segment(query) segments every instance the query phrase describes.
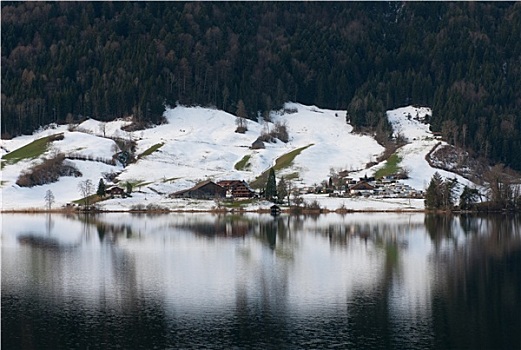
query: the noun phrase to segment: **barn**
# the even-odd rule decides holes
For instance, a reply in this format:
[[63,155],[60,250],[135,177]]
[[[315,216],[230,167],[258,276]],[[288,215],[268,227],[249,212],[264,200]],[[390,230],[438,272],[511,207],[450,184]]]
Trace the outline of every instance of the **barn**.
[[197,184],[191,188],[173,193],[168,196],[174,198],[184,198],[205,199],[224,198],[226,195],[226,191],[227,190],[210,180],[206,180]]

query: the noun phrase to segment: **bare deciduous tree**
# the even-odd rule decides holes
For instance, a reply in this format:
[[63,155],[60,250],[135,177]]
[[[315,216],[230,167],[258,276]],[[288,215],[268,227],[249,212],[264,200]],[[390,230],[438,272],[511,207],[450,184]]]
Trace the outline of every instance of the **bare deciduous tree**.
[[51,211],[52,205],[55,201],[55,198],[52,191],[51,190],[47,190],[45,195],[44,197],[47,209]]
[[239,100],[237,107],[237,117],[236,122],[237,128],[235,132],[240,133],[244,133],[248,130],[247,127],[246,121],[247,115],[246,109],[243,101]]
[[101,134],[102,132],[103,137],[106,137],[106,124],[105,122],[101,122],[99,125],[99,130]]
[[93,189],[93,184],[91,180],[87,179],[88,180],[81,181],[78,185],[78,190],[79,190],[82,197],[83,197],[84,205],[87,206],[89,205],[89,197],[92,193]]
[[489,200],[493,203],[503,208],[506,208],[512,204],[515,200],[515,187],[512,180],[511,176],[509,176],[505,167],[503,164],[497,164],[484,174],[485,180],[487,184],[488,190]]

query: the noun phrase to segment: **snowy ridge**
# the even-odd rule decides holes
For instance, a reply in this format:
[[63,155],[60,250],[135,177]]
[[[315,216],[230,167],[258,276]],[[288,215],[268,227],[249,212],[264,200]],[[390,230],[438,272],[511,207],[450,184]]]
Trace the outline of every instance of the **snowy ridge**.
[[[34,208],[43,209],[46,190],[51,190],[56,198],[55,208],[81,198],[77,184],[89,178],[96,187],[103,173],[119,173],[116,180],[122,183],[131,182],[137,184],[132,197],[124,199],[117,198],[100,202],[99,206],[108,210],[126,210],[137,204],[157,204],[173,210],[207,210],[217,205],[212,201],[199,201],[167,198],[168,194],[190,187],[202,180],[242,179],[251,182],[264,171],[275,164],[277,158],[296,149],[309,146],[296,157],[289,167],[277,173],[278,178],[285,175],[297,175],[294,186],[303,188],[327,180],[331,169],[352,171],[352,177],[371,175],[384,164],[379,164],[365,170],[365,165],[385,151],[372,137],[354,134],[352,126],[345,123],[345,111],[335,111],[288,102],[283,109],[292,113],[272,112],[272,123],[247,121],[248,130],[243,134],[235,133],[235,116],[216,109],[178,106],[164,112],[168,123],[144,130],[129,132],[121,130],[129,121],[121,120],[105,123],[90,119],[76,126],[75,131],[69,131],[67,126],[54,126],[37,132],[33,135],[18,137],[12,140],[1,140],[1,152],[2,156],[45,136],[63,133],[63,140],[53,142],[50,148],[38,159],[20,161],[15,164],[3,163],[1,184],[2,210]],[[405,107],[388,112],[388,117],[396,134],[402,134],[410,143],[397,150],[404,166],[410,170],[410,179],[404,181],[416,189],[423,189],[436,169],[430,168],[424,157],[438,141],[429,131],[429,126],[421,121],[432,112],[427,108]],[[111,159],[117,148],[115,138],[136,141],[136,157],[154,146],[161,145],[156,151],[139,159],[125,168],[120,165],[111,166],[100,162],[70,160],[84,175],[78,178],[62,177],[55,183],[23,189],[15,184],[21,172],[39,162],[53,152],[58,152]],[[334,210],[341,206],[358,210],[370,210],[423,209],[423,200],[381,200],[358,198],[332,198],[308,195],[305,201],[318,200],[322,206]],[[277,121],[285,123],[289,129],[290,142],[265,143],[265,149],[253,150],[249,147],[263,131],[270,130]],[[248,156],[248,166],[241,170],[235,170],[235,164]],[[261,202],[249,208],[266,207],[267,203]],[[455,174],[438,171],[444,176],[453,177]],[[469,182],[458,177],[459,182]]]

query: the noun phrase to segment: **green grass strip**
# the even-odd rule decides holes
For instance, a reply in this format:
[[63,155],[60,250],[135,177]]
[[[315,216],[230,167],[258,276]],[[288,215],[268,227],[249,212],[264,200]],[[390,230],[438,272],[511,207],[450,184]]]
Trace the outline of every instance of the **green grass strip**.
[[290,166],[294,159],[304,150],[314,145],[315,144],[311,144],[294,150],[288,153],[283,155],[277,159],[274,167],[273,167],[275,171],[278,171]]
[[383,168],[377,170],[375,174],[375,178],[380,178],[398,173],[401,169],[399,166],[400,161],[401,162],[402,158],[395,153],[390,156],[387,160]]
[[1,160],[7,161],[8,164],[14,164],[21,160],[28,159],[33,159],[42,155],[48,149],[48,145],[54,140],[61,134],[52,135],[38,139],[3,156]]
[[88,205],[92,205],[98,202],[105,200],[110,199],[110,197],[101,197],[96,194],[93,194],[87,197],[84,197],[80,199],[72,201],[72,203],[83,205],[84,205],[87,201]]
[[181,179],[181,177],[174,177],[170,178],[167,178],[162,180],[163,183],[168,183],[168,182],[170,183],[179,179]]
[[151,154],[160,148],[165,144],[163,143],[159,143],[152,146],[139,155],[138,154],[138,159],[145,157]]
[[235,164],[234,168],[239,171],[245,170],[250,166],[249,161],[251,157],[251,155],[245,155],[240,161]]
[[[314,145],[315,144],[309,144],[309,145],[296,149],[288,153],[283,155],[277,159],[273,168],[275,172],[280,171],[290,166],[294,159],[304,150]],[[267,181],[268,175],[270,169],[268,169],[250,183],[251,187],[255,189],[260,189],[264,187]],[[292,173],[297,174],[295,178],[298,178],[298,173]]]

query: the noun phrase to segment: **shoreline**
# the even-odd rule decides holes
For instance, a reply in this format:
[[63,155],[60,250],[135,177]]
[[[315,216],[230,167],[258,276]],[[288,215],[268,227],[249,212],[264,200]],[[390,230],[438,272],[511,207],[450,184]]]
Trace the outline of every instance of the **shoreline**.
[[[86,210],[62,209],[47,209],[28,208],[24,209],[18,209],[0,210],[0,214],[91,214],[114,213],[145,214],[197,213],[224,214],[239,214],[246,213],[271,214],[271,209],[232,209],[228,210],[218,209],[203,209],[199,210],[193,209],[177,209],[155,210]],[[303,215],[338,214],[365,213],[394,213],[398,214],[409,213],[440,214],[476,214],[480,213],[493,214],[497,214],[506,213],[502,211],[487,212],[481,211],[458,211],[436,210],[430,210],[413,208],[409,209],[337,209],[333,210],[327,209],[285,208],[281,208],[280,212],[274,215],[286,214],[287,215]]]
[[152,214],[156,215],[165,214],[185,213],[194,214],[200,213],[219,214],[243,214],[247,213],[270,214],[277,216],[281,214],[290,215],[299,215],[344,214],[363,213],[394,213],[398,214],[411,213],[436,214],[440,215],[479,214],[521,214],[515,211],[501,210],[486,211],[476,210],[433,210],[412,208],[408,209],[337,209],[333,210],[327,209],[287,208],[280,208],[280,212],[272,213],[270,209],[231,209],[227,210],[219,209],[174,209],[152,210],[127,210],[123,209],[115,210],[84,210],[64,208],[65,209],[44,209],[34,208],[16,209],[0,210],[0,215],[5,214],[103,214],[118,213],[141,214]]
[[[85,210],[69,208],[51,209],[29,208],[22,209],[12,209],[0,210],[0,214],[44,214],[49,213],[66,214],[83,213],[87,214],[112,213],[129,213],[152,214],[185,213],[204,213],[227,214],[249,213],[270,214],[271,208],[247,209],[239,209],[235,208],[229,209],[165,209],[152,210],[112,209],[105,210],[103,209]],[[338,214],[361,213],[427,213],[432,211],[421,209],[413,208],[407,209],[335,209],[333,210],[325,208],[321,209],[312,209],[300,207],[295,207],[291,208],[285,207],[280,207],[280,214],[327,214],[334,213]]]

